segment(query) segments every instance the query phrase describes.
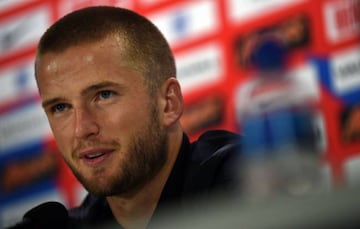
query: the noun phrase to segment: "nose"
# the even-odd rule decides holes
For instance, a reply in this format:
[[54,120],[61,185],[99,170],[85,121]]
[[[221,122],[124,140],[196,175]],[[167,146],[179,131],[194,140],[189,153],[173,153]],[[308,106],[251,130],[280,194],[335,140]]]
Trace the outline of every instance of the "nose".
[[82,139],[87,138],[94,136],[96,136],[99,132],[99,126],[93,114],[86,108],[78,108],[80,109],[75,109],[75,130],[74,128],[75,133],[75,137],[78,138]]

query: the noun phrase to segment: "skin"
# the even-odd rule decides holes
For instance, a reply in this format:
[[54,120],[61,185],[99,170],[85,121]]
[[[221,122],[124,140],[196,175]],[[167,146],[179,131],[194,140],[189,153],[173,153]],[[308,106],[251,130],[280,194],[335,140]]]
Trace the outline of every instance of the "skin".
[[142,76],[140,72],[134,69],[121,55],[121,43],[109,37],[97,42],[84,44],[69,48],[60,53],[46,53],[37,59],[37,81],[44,108],[56,141],[65,161],[83,185],[92,193],[106,196],[116,220],[126,228],[145,228],[156,206],[162,191],[179,151],[182,139],[182,131],[179,120],[183,110],[183,103],[179,82],[173,76],[165,80],[155,97],[149,95]]

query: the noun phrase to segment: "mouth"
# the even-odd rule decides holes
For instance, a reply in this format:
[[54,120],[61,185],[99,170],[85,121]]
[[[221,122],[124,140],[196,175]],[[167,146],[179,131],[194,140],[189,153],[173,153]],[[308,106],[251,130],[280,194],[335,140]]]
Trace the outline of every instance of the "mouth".
[[94,153],[88,154],[84,156],[85,158],[90,160],[93,159],[101,157],[106,153],[103,152],[97,152],[99,153]]
[[103,163],[109,158],[113,151],[111,150],[88,150],[90,151],[85,151],[80,154],[80,160],[86,165],[93,167],[101,165]]

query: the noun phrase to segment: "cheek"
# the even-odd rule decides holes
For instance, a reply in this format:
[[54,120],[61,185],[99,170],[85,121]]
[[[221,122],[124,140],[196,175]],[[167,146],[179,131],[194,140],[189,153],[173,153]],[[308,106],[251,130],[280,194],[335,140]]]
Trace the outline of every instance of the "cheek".
[[52,131],[54,137],[61,151],[64,152],[66,146],[70,144],[70,140],[73,136],[72,134],[71,127],[68,125],[64,125],[64,123],[58,122],[50,122],[50,127]]
[[147,113],[144,109],[142,110],[136,107],[137,106],[132,106],[127,109],[123,108],[117,109],[116,108],[112,110],[113,111],[107,113],[106,118],[103,117],[98,119],[98,121],[102,127],[108,129],[106,130],[116,131],[123,130],[130,131],[130,132],[136,129],[144,123],[148,118],[148,117],[144,115]]

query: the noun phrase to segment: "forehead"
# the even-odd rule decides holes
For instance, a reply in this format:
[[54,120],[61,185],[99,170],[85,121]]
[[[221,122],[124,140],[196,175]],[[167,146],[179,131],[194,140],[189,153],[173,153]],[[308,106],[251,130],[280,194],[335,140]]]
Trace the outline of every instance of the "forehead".
[[[71,47],[59,53],[50,52],[42,55],[37,59],[36,69],[38,86],[41,94],[47,87],[56,85],[63,86],[64,82],[71,80],[75,82],[83,82],[98,81],[102,78],[106,79],[113,78],[119,79],[119,76],[125,76],[129,75],[128,72],[136,73],[137,76],[141,73],[137,71],[136,64],[132,63],[124,54],[123,56],[124,50],[122,43],[115,39],[106,38],[106,39],[97,42],[87,43]],[[134,78],[134,74],[129,74],[133,76]]]
[[110,59],[115,63],[116,62],[120,63],[126,61],[126,59],[122,58],[124,51],[123,44],[116,39],[107,38],[102,40],[93,42],[86,42],[82,44],[76,45],[71,46],[63,50],[54,52],[50,51],[37,57],[37,70],[41,70],[54,71],[58,70],[61,66],[72,65],[75,61],[79,64],[94,63],[100,63],[105,62]]

